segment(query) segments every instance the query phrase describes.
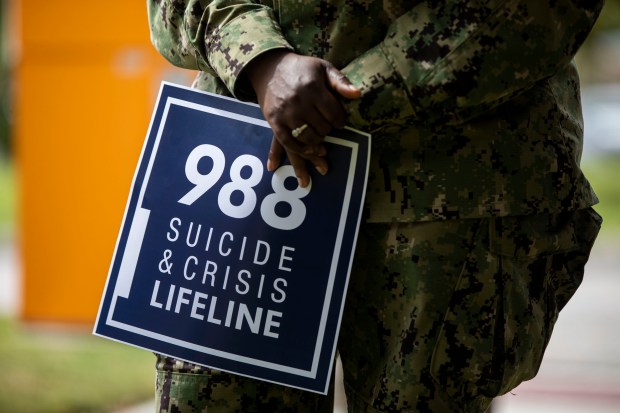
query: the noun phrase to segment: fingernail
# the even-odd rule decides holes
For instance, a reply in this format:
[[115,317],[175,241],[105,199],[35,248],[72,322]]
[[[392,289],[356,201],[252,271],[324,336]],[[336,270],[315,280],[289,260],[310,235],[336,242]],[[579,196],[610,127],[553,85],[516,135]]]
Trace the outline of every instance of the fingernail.
[[326,175],[328,169],[322,166],[316,166],[315,169],[322,175]]
[[267,169],[269,172],[273,172],[275,170],[275,166],[273,161],[269,159],[267,162]]
[[308,147],[304,149],[303,153],[306,155],[310,155],[314,154],[315,151],[313,147]]

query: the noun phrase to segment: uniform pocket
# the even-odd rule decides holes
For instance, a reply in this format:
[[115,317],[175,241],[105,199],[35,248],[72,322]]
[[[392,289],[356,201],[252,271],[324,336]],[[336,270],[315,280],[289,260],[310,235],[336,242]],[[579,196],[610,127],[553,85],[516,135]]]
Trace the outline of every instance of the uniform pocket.
[[568,213],[491,219],[485,236],[481,237],[479,247],[472,251],[455,286],[433,354],[431,364],[431,374],[452,397],[466,398],[481,395],[492,397],[506,393],[523,381],[533,378],[537,373],[559,311],[576,291],[583,277],[583,268],[600,225],[600,217],[591,209]]

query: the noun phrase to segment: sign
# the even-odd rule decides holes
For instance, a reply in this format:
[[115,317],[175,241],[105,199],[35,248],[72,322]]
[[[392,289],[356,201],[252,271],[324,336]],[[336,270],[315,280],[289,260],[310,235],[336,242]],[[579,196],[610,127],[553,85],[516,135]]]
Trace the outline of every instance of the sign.
[[325,139],[329,172],[325,177],[311,170],[311,184],[306,188],[299,187],[291,165],[284,163],[272,174],[264,167],[273,134],[257,106],[163,82],[134,179],[94,330],[95,334],[191,362],[250,377],[325,394],[329,383],[341,316],[361,214],[368,169],[370,136],[350,129],[340,130]]

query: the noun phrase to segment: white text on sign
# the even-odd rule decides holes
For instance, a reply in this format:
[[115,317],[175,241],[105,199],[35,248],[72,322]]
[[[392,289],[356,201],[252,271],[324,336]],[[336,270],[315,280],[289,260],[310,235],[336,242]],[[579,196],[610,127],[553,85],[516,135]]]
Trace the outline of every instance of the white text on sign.
[[[255,209],[258,201],[256,193],[253,189],[263,179],[263,167],[261,161],[255,155],[243,154],[236,158],[230,166],[229,175],[230,180],[222,186],[218,194],[218,206],[223,213],[230,217],[240,219],[248,217]],[[280,230],[292,230],[298,228],[303,222],[306,216],[306,208],[301,199],[308,195],[311,189],[311,182],[305,189],[298,185],[293,191],[285,187],[286,179],[295,177],[294,168],[288,164],[277,169],[272,176],[271,185],[274,192],[266,196],[262,201],[260,207],[261,217],[267,225]],[[196,185],[177,202],[187,205],[191,205],[215,185],[225,173],[226,161],[225,155],[221,149],[214,145],[208,144],[202,144],[193,149],[187,159],[185,166],[185,173],[188,181]],[[209,172],[204,174],[199,171],[198,164],[204,158],[210,158],[213,165]],[[277,203],[284,203],[289,205],[290,211],[289,215],[282,217],[275,212]],[[237,191],[242,193],[244,200],[236,206],[232,201],[232,194]],[[250,168],[251,172],[248,177],[243,177],[241,171],[245,168]]]

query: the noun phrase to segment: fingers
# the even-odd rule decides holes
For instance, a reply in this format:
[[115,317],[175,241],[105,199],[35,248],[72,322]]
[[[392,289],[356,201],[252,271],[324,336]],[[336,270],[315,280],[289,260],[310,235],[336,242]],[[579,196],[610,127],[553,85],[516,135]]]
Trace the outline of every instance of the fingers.
[[357,99],[361,97],[361,90],[352,84],[346,76],[333,66],[326,62],[326,70],[329,86],[341,96],[348,99]]
[[[290,126],[296,126],[291,129],[291,136],[298,141],[306,145],[312,146],[316,146],[321,144],[326,136],[335,128],[340,128],[344,126],[344,110],[338,107],[343,113],[339,115],[333,112],[338,112],[335,110],[325,115],[319,110],[308,111],[304,116],[305,123]],[[296,130],[300,131],[296,137],[292,132]],[[302,131],[303,125],[308,125]]]
[[[328,88],[321,91],[314,98],[314,107],[310,110],[304,113],[305,121],[312,127],[305,130],[297,139],[308,145],[318,145],[330,131],[335,128],[338,129],[344,127],[346,122],[347,114],[342,103],[338,98],[338,95],[348,99],[356,99],[361,97],[361,92],[358,88],[351,84],[347,77],[328,62],[324,61],[324,66],[327,84]],[[293,129],[300,126],[296,124]]]
[[[308,160],[321,175],[325,175],[328,170],[328,165],[326,159],[321,156],[311,156],[303,157],[292,152],[287,152],[287,156],[294,170],[300,186],[306,188],[310,182],[310,177],[307,168],[307,162]],[[273,172],[280,166],[282,157],[285,151],[285,149],[275,136],[272,140],[268,156],[267,165],[268,172]]]
[[341,98],[346,97],[356,98],[362,93],[351,84],[346,77],[329,62],[317,58],[288,53],[272,55],[273,59],[266,59],[274,64],[270,71],[262,72],[264,76],[259,76],[260,81],[256,80],[252,82],[257,92],[258,99],[266,119],[287,151],[303,154],[302,147],[289,140],[291,131],[305,124],[310,125],[298,138],[300,143],[316,147],[331,130],[341,128],[345,125],[347,114]]
[[267,165],[267,169],[269,172],[273,172],[279,167],[284,149],[278,140],[274,137],[272,140],[268,156]]
[[[294,153],[303,157],[311,156],[315,155],[320,156],[324,156],[324,151],[320,144],[323,138],[321,137],[310,145],[306,143],[306,136],[313,136],[310,134],[314,134],[312,127],[309,126],[296,138],[292,136],[292,130],[295,128],[291,126],[282,126],[275,124],[272,127],[274,134],[279,143],[287,153]],[[297,127],[299,127],[303,124],[298,124]]]
[[[273,130],[275,138],[272,142],[267,162],[267,169],[272,172],[280,166],[282,155],[286,153],[302,186],[309,184],[308,162],[321,174],[327,173],[326,150],[322,143],[331,130],[341,128],[345,125],[347,114],[341,98],[354,99],[361,95],[360,90],[353,86],[344,75],[328,62],[314,57],[302,56],[287,52],[265,55],[252,66],[247,68],[247,73],[254,88],[265,118]],[[301,132],[293,134],[296,129]]]
[[327,162],[325,158],[316,156],[305,158],[293,153],[287,152],[287,156],[295,172],[299,185],[303,188],[307,187],[310,182],[310,176],[308,172],[307,165],[308,165],[307,161],[310,161],[318,172],[324,175],[327,173]]
[[314,105],[296,116],[302,119],[306,122],[296,124],[288,123],[291,131],[299,130],[304,125],[309,125],[297,136],[292,136],[299,141],[310,146],[316,146],[321,144],[325,137],[334,129],[339,129],[345,126],[346,122],[347,114],[342,104],[331,92],[326,90],[321,96],[316,97]]
[[307,187],[310,181],[310,178],[307,169],[306,163],[304,159],[298,155],[291,153],[287,153],[290,162],[293,167],[299,185],[303,188]]

